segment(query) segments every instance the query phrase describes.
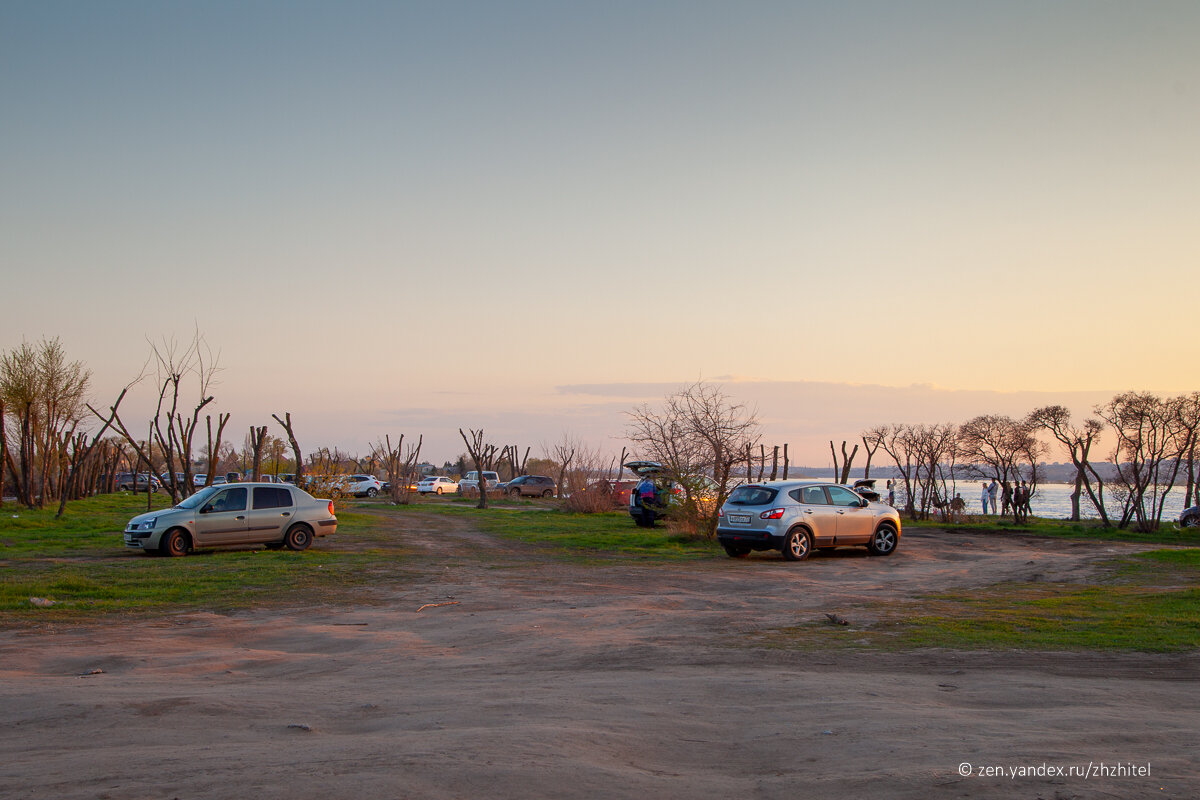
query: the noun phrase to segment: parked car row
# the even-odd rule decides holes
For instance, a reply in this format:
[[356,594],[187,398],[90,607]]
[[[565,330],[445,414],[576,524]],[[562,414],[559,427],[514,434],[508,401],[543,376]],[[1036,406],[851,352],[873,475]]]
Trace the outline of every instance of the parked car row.
[[[373,497],[390,489],[390,484],[370,474],[361,474],[325,476],[306,475],[305,487],[311,490],[336,496]],[[483,471],[484,481],[489,492],[514,497],[551,497],[557,494],[558,486],[552,477],[536,475],[523,475],[502,483],[496,471]],[[460,482],[448,476],[429,475],[410,484],[409,490],[422,494],[477,494],[479,490],[479,472],[470,470]],[[170,483],[169,475],[155,476],[148,473],[118,473],[116,487],[121,490],[145,492],[148,479],[153,492]],[[239,472],[232,472],[215,476],[210,481],[207,473],[198,473],[192,476],[192,484],[195,489],[244,482]],[[294,473],[285,473],[276,477],[268,475],[261,476],[256,482],[295,485],[297,479]],[[187,479],[184,473],[176,473],[176,481],[181,484]]]

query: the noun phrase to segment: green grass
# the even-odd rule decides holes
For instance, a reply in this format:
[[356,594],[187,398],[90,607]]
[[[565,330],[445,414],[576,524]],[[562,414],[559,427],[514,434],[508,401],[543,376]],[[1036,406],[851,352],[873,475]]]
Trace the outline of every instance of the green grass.
[[[129,518],[145,511],[145,497],[113,494],[70,503],[63,519],[53,520],[56,509],[27,510],[5,505],[0,516],[0,624],[87,619],[107,614],[134,614],[186,609],[226,610],[307,602],[364,600],[369,586],[383,577],[396,578],[403,568],[405,552],[396,537],[369,514],[339,508],[339,533],[303,553],[246,549],[204,552],[181,559],[155,558],[124,548],[121,532]],[[36,597],[54,601],[53,607],[37,608],[29,602]],[[156,509],[167,505],[166,497],[155,497]],[[348,552],[338,548],[343,541],[354,544]]]
[[608,558],[649,560],[671,562],[703,560],[725,555],[716,542],[693,537],[677,535],[662,525],[649,529],[637,527],[628,513],[621,511],[585,514],[568,512],[526,501],[491,506],[486,510],[447,504],[440,507],[413,505],[412,511],[432,510],[464,517],[479,529],[505,539],[541,546],[547,551],[566,558],[591,560]]
[[[38,510],[29,510],[14,504],[5,504],[0,510],[0,560],[74,556],[111,553],[114,545],[114,535],[122,531],[130,518],[146,511],[146,495],[133,496],[127,493],[116,493],[68,503],[62,519],[54,520],[57,504]],[[170,506],[169,495],[158,493],[151,496],[154,510]]]
[[[892,609],[880,619],[862,626],[848,629],[813,623],[781,631],[773,638],[776,644],[806,648],[832,646],[895,649],[934,647],[954,649],[1035,650],[1127,650],[1153,652],[1173,652],[1200,649],[1200,550],[1158,550],[1110,561],[1094,584],[1005,583],[981,590],[936,593]],[[843,612],[853,619],[853,610]]]
[[[410,570],[401,534],[409,513],[442,514],[504,539],[531,544],[542,554],[589,563],[689,563],[725,559],[717,543],[673,534],[667,528],[639,529],[623,511],[598,514],[567,513],[541,502],[500,502],[485,511],[455,501],[420,501],[406,507],[367,501],[338,506],[339,534],[306,552],[231,550],[202,553],[181,559],[150,558],[124,548],[120,533],[129,518],[145,510],[145,496],[112,495],[71,503],[63,520],[53,520],[55,509],[28,511],[7,505],[0,513],[0,625],[86,621],[110,615],[140,615],[195,609],[226,611],[255,607],[324,603],[370,602],[376,588],[392,589]],[[1110,561],[1090,583],[1007,583],[980,590],[942,592],[894,604],[880,616],[872,605],[860,609],[860,623],[847,628],[814,622],[772,634],[767,643],[789,647],[943,648],[979,649],[1184,651],[1200,647],[1200,549],[1155,550]],[[1071,522],[1033,525],[1038,536],[1050,528],[1071,536]],[[951,526],[973,532],[1027,530],[993,526]],[[30,597],[53,599],[53,607],[35,608]],[[1092,527],[1074,533],[1086,538],[1101,538]],[[855,608],[841,612],[855,620]]]
[[1033,517],[1026,524],[1016,524],[1009,518],[968,516],[964,521],[951,522],[903,520],[904,529],[929,530],[950,530],[974,533],[1015,533],[1042,536],[1050,538],[1085,539],[1105,541],[1120,541],[1153,544],[1167,544],[1200,547],[1200,529],[1180,529],[1169,521],[1164,521],[1159,530],[1151,532],[1141,532],[1113,527],[1105,527],[1093,520],[1074,522]]

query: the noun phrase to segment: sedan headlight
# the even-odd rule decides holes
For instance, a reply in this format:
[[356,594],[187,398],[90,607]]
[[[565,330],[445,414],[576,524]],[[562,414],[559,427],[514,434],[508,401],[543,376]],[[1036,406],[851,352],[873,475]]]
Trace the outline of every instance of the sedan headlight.
[[132,526],[134,530],[142,530],[149,531],[153,530],[157,521],[156,517],[144,521],[134,526]]

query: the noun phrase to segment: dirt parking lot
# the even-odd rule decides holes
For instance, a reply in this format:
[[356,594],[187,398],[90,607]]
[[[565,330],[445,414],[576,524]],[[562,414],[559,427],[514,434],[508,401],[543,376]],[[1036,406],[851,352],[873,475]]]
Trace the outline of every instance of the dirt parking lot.
[[[1004,580],[1070,580],[1088,575],[1097,560],[1136,548],[1130,545],[909,532],[891,559],[848,550],[793,565],[768,555],[673,566],[575,564],[551,558],[534,548],[493,539],[446,515],[408,514],[395,524],[417,553],[409,579],[363,605],[225,614],[186,613],[145,621],[0,633],[0,796],[7,798],[688,798],[1119,798],[1200,796],[1200,765],[1194,752],[1200,720],[1200,660],[1194,655],[804,651],[778,647],[770,632],[839,612],[856,621],[939,588],[982,587]],[[830,633],[854,636],[853,624]]]

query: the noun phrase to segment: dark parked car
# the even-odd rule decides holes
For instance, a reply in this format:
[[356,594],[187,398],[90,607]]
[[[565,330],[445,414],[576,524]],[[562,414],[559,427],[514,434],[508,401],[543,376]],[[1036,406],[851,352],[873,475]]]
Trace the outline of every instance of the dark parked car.
[[129,491],[146,492],[148,482],[152,491],[157,492],[161,487],[161,483],[157,476],[152,476],[147,473],[138,473],[135,478],[134,473],[117,473],[115,484],[118,491]]
[[552,497],[556,492],[556,482],[551,478],[546,476],[530,475],[524,475],[515,478],[499,486],[498,490],[511,497]]
[[1181,527],[1186,528],[1195,528],[1200,527],[1200,506],[1193,506],[1184,510],[1181,514],[1178,522]]

